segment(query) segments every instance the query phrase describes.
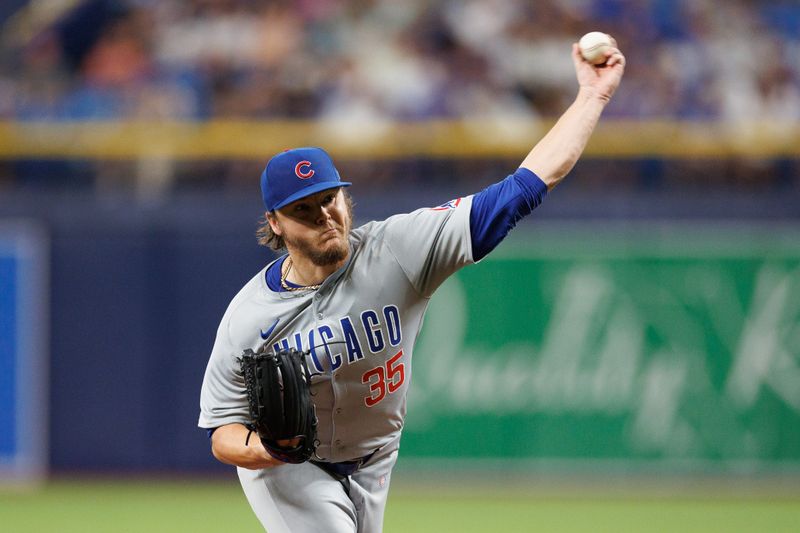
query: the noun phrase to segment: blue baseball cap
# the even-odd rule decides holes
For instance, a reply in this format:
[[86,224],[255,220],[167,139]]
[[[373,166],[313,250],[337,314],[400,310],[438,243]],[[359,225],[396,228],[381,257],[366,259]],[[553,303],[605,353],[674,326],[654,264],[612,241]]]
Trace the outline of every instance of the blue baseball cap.
[[327,189],[350,186],[351,182],[343,182],[331,158],[323,149],[315,147],[303,147],[285,151],[271,158],[261,175],[261,183],[262,197],[267,211],[273,211],[305,197]]

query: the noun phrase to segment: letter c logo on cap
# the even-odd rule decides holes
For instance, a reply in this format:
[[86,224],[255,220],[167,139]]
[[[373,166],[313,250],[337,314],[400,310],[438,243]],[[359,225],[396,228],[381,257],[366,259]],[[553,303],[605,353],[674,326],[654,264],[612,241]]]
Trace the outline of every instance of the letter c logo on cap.
[[[305,160],[298,162],[295,168],[295,173],[298,178],[302,179],[306,179],[311,178],[315,174],[314,170],[310,168],[312,162]],[[309,167],[305,170],[303,170],[303,167]]]

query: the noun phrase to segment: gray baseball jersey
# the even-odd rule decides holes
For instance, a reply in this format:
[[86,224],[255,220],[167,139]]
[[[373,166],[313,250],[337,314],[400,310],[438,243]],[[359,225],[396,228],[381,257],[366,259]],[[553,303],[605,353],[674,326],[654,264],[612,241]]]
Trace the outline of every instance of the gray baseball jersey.
[[[237,359],[246,348],[255,349],[265,342],[274,348],[291,347],[308,352],[307,363],[313,373],[312,383],[318,426],[317,459],[333,463],[350,461],[374,454],[352,478],[346,491],[335,488],[351,501],[354,527],[344,527],[335,531],[380,531],[388,486],[388,476],[393,466],[406,411],[406,396],[411,377],[413,349],[430,296],[450,274],[473,261],[470,228],[471,197],[465,197],[436,208],[422,209],[364,225],[350,232],[351,255],[345,265],[326,279],[317,291],[275,292],[268,287],[265,274],[268,266],[249,281],[233,299],[220,324],[202,387],[199,426],[209,428],[249,421],[248,405]],[[330,495],[305,495],[305,504],[287,500],[286,490],[312,490],[318,484],[298,483],[302,479],[334,479],[317,467],[308,463],[301,465],[286,465],[254,472],[239,469],[242,484],[254,510],[269,531],[312,531],[315,520],[330,520],[318,502],[330,499]]]

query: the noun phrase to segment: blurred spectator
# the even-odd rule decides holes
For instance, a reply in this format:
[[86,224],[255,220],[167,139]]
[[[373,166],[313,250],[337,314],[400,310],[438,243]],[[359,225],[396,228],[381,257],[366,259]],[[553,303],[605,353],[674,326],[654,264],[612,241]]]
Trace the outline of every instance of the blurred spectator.
[[[16,115],[205,117],[310,117],[348,114],[406,119],[516,113],[532,117],[558,114],[575,90],[569,55],[569,44],[586,31],[601,29],[614,35],[628,56],[629,72],[609,113],[627,117],[748,119],[754,117],[797,119],[798,105],[800,7],[796,3],[735,0],[721,4],[708,0],[547,0],[536,2],[517,0],[318,0],[257,2],[253,0],[96,0],[80,2],[24,45],[20,65],[6,64],[5,80],[17,69],[13,87]],[[7,24],[20,23],[13,16]]]

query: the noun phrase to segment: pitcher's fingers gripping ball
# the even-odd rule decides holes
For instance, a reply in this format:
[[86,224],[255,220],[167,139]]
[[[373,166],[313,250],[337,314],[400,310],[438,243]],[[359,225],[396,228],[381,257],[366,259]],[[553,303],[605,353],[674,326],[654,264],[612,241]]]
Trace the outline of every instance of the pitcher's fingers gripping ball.
[[315,450],[317,434],[317,421],[310,391],[310,373],[303,353],[295,349],[281,350],[275,353],[265,351],[263,345],[257,353],[247,348],[240,359],[241,368],[245,383],[251,420],[249,428],[257,433],[265,449],[275,458],[287,463],[301,463],[309,460]]

